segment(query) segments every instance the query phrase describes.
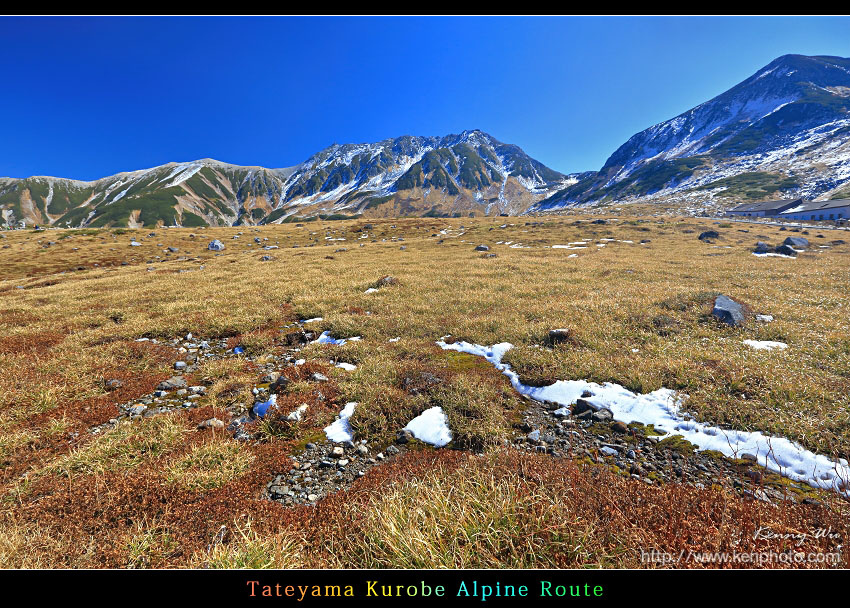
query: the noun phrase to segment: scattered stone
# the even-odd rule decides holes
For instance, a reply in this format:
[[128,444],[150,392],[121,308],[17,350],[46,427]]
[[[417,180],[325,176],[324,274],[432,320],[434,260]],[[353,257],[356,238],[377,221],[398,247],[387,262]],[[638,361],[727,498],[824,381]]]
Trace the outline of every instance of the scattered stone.
[[613,414],[610,409],[602,408],[592,414],[591,417],[594,421],[599,422],[607,422],[613,420]]
[[272,372],[261,377],[260,382],[265,384],[266,383],[271,385],[276,383],[280,377],[280,372]]
[[373,284],[373,287],[379,288],[392,285],[396,285],[399,281],[397,279],[389,275],[384,275]]
[[617,433],[624,434],[628,433],[628,426],[624,422],[620,421],[614,421],[611,425],[612,430]]
[[787,237],[783,242],[783,244],[794,248],[800,249],[804,249],[808,248],[810,243],[806,238],[802,237]]
[[571,408],[574,415],[578,415],[589,411],[593,412],[593,407],[589,402],[582,398],[576,400],[575,405]]
[[224,244],[220,240],[216,239],[211,241],[208,246],[208,250],[213,251],[221,251],[225,249]]
[[157,389],[163,391],[167,391],[174,390],[180,388],[185,388],[187,384],[186,380],[181,376],[175,376],[167,380],[161,382],[157,385]]
[[200,423],[197,428],[200,429],[205,429],[210,428],[219,429],[224,428],[225,425],[223,421],[222,421],[217,418],[210,418]]
[[716,231],[712,230],[702,232],[699,236],[698,239],[702,241],[708,241],[719,238],[720,234]]
[[745,320],[744,310],[741,304],[724,295],[721,295],[716,298],[712,312],[712,315],[728,325],[735,326],[739,326],[743,324]]
[[567,328],[561,328],[557,329],[549,330],[548,335],[548,344],[553,345],[568,342],[570,338],[571,334],[571,330]]
[[104,384],[107,391],[113,391],[123,386],[123,382],[118,379],[108,379]]
[[480,244],[473,249],[476,251],[489,251],[489,246],[482,244]]

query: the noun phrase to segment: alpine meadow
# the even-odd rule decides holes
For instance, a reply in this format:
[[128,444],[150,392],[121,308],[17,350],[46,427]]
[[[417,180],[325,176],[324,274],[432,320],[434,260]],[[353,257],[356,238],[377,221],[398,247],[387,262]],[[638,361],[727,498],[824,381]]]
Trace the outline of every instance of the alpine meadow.
[[[405,135],[409,123],[369,143],[317,144],[298,165],[289,153],[268,167],[171,156],[169,141],[157,141],[160,165],[115,173],[92,157],[94,180],[23,175],[0,179],[0,569],[452,569],[847,568],[850,504],[850,58],[784,53],[716,97],[627,138],[596,171],[573,171],[532,152],[532,146],[487,124]],[[728,555],[790,555],[741,564]],[[367,70],[352,58],[338,60],[347,69]],[[354,29],[380,17],[341,22]],[[73,30],[78,20],[61,17],[57,23]]]

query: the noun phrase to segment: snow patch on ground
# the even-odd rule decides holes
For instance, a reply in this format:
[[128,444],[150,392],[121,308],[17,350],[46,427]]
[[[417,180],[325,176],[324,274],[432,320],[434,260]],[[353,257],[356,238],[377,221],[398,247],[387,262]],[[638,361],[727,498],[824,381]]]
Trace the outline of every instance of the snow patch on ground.
[[748,346],[754,349],[759,350],[772,350],[777,349],[782,350],[788,347],[788,345],[782,342],[770,341],[744,340],[743,343]]
[[330,425],[324,428],[325,436],[331,441],[341,443],[354,440],[351,428],[349,424],[349,419],[354,412],[357,402],[348,402],[340,413],[338,419]]
[[625,423],[638,422],[646,425],[653,424],[656,430],[667,435],[680,435],[703,450],[716,450],[729,457],[737,458],[746,453],[755,456],[759,465],[797,481],[804,481],[815,487],[837,491],[850,497],[850,467],[846,459],[832,460],[824,455],[816,454],[785,438],[768,436],[760,432],[746,432],[710,426],[693,420],[680,410],[687,395],[664,388],[646,394],[636,394],[615,383],[599,384],[585,381],[561,380],[547,386],[535,387],[522,384],[517,374],[501,359],[514,346],[508,342],[488,346],[459,342],[448,344],[442,339],[436,344],[446,350],[453,350],[483,357],[508,377],[514,389],[521,394],[536,400],[560,405],[563,413],[587,390],[594,394],[586,400],[596,409],[606,408],[612,412],[615,419]]
[[439,447],[445,446],[453,439],[448,424],[447,416],[439,406],[434,406],[413,419],[404,428],[412,433],[414,437],[426,443]]
[[346,343],[346,341],[356,341],[361,339],[360,336],[344,339],[335,339],[331,336],[329,331],[324,331],[318,338],[310,343],[315,344],[323,344],[342,345]]

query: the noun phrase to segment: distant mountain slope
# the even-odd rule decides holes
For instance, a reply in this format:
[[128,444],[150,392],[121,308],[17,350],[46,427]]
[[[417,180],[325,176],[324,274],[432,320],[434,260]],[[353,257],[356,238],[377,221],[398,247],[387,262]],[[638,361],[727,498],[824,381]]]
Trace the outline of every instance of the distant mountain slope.
[[732,200],[757,200],[787,193],[798,196],[829,197],[850,181],[850,59],[835,57],[787,55],[775,60],[730,90],[672,119],[653,126],[633,136],[612,154],[600,171],[583,175],[579,181],[535,205],[535,209],[548,209],[571,205],[642,200],[678,200],[684,207],[727,203]]
[[207,159],[184,163],[171,163],[150,169],[118,174],[91,182],[48,177],[32,177],[24,179],[0,178],[0,223],[26,222],[66,227],[90,226],[219,225],[254,224],[286,221],[296,217],[366,215],[371,216],[497,214],[504,212],[517,213],[576,180],[557,172],[528,156],[517,146],[505,144],[479,130],[443,137],[401,137],[371,144],[331,145],[296,167],[277,169],[238,166]]

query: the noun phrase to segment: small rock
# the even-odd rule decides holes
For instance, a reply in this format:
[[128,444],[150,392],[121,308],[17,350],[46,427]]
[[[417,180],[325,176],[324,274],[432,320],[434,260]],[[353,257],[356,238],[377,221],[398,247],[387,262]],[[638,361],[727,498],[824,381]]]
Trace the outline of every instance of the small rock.
[[589,402],[582,398],[577,399],[575,404],[572,408],[572,412],[574,415],[578,415],[588,411],[593,411],[593,408]]
[[609,409],[602,408],[592,414],[591,417],[594,421],[601,422],[605,422],[609,421],[613,419],[613,414]]
[[197,428],[202,429],[212,428],[219,429],[224,428],[225,425],[224,422],[217,418],[210,418],[200,423]]
[[181,376],[175,376],[156,385],[158,390],[167,391],[186,387],[187,383],[185,379]]
[[104,383],[106,390],[111,391],[115,390],[123,386],[123,382],[118,379],[109,379]]
[[624,422],[620,421],[614,421],[611,425],[612,430],[617,433],[624,434],[628,433],[628,426]]
[[271,385],[277,382],[280,377],[280,372],[272,372],[263,376],[262,375],[260,382],[262,383],[266,383]]
[[743,324],[745,319],[743,306],[725,295],[721,295],[716,298],[712,314],[721,321],[732,326],[739,326]]

